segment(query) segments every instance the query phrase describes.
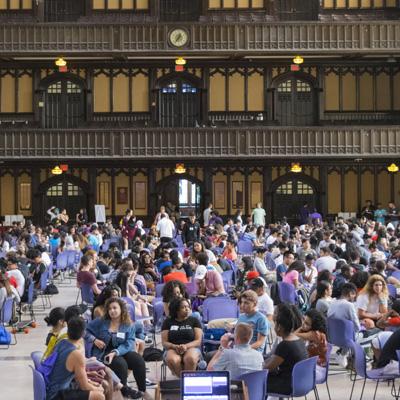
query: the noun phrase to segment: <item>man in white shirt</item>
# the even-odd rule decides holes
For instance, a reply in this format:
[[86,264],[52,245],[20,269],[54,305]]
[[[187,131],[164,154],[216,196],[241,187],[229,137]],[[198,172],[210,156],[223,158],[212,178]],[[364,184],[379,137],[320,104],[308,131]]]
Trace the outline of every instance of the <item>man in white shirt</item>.
[[203,224],[206,228],[209,224],[209,222],[211,215],[211,214],[213,207],[212,203],[210,203],[208,207],[203,212]]
[[175,227],[172,221],[168,218],[167,218],[166,214],[162,213],[160,216],[160,219],[158,223],[156,228],[160,235],[160,239],[162,243],[169,242],[173,239],[173,235],[174,233]]
[[260,312],[266,316],[269,321],[272,321],[273,318],[274,308],[273,300],[271,298],[266,292],[266,282],[261,278],[254,278],[251,283],[251,290],[257,293],[258,297],[258,301],[257,305]]
[[315,265],[319,273],[323,270],[327,270],[332,273],[335,269],[337,260],[331,256],[331,252],[329,248],[327,247],[323,247],[320,251],[320,258],[318,258],[315,264]]
[[22,296],[24,293],[25,283],[25,279],[22,273],[18,268],[17,259],[14,257],[9,257],[7,261],[8,265],[7,266],[7,277],[14,277],[17,283],[17,290],[19,295]]

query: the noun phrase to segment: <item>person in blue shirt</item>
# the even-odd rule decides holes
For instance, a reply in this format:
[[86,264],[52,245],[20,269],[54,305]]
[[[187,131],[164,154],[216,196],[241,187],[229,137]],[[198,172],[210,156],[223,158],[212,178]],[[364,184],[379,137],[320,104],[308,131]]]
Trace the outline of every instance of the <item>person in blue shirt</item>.
[[262,353],[264,350],[266,342],[266,338],[269,330],[269,324],[266,316],[257,310],[258,301],[258,297],[256,293],[252,290],[246,290],[240,295],[239,300],[240,309],[241,313],[238,319],[237,323],[243,323],[247,324],[251,326],[253,330],[253,335],[250,341],[251,348],[252,348]]
[[[87,330],[86,339],[93,344],[92,351],[92,355],[110,367],[120,379],[123,386],[121,390],[122,395],[131,399],[140,398],[147,395],[146,390],[146,366],[142,356],[135,352],[135,327],[130,318],[125,301],[119,298],[109,298],[105,304],[105,314],[103,318],[98,318],[88,323]],[[139,393],[127,385],[128,369],[133,372],[139,391]]]
[[[79,317],[74,317],[68,323],[67,340],[61,340],[56,346],[54,350],[58,354],[49,377],[49,381],[46,388],[46,399],[51,400],[61,399],[70,400],[78,399],[83,400],[105,400],[104,391],[102,386],[88,381],[85,369],[85,357],[79,349],[80,342],[85,330],[85,321]],[[77,384],[78,388],[72,388],[71,384],[74,377]]]
[[283,263],[278,266],[276,270],[277,280],[279,282],[281,282],[289,267],[293,262],[294,260],[294,254],[290,251],[285,251],[283,255]]

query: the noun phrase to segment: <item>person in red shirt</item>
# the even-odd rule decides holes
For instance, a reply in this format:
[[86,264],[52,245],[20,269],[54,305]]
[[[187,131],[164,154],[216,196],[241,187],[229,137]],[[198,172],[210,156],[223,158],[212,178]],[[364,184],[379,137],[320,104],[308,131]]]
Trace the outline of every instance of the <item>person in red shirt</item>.
[[179,257],[180,256],[173,256],[171,259],[172,263],[172,267],[166,267],[164,271],[165,271],[166,275],[165,273],[163,280],[165,284],[166,283],[170,281],[175,280],[179,281],[185,284],[189,282],[188,281],[185,271],[182,266],[182,263]]

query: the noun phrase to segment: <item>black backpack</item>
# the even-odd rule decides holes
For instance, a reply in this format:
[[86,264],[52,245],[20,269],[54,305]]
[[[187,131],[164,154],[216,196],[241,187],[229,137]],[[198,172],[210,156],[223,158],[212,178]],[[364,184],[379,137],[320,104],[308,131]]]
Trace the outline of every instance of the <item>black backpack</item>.
[[157,348],[153,347],[149,347],[144,350],[143,357],[144,361],[149,362],[155,362],[162,361],[163,359],[163,351]]

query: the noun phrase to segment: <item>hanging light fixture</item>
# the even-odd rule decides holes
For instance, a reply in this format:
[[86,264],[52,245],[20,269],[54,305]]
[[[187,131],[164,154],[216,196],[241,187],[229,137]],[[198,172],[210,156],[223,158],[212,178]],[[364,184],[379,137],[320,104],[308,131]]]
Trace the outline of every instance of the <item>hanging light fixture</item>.
[[299,55],[295,56],[293,59],[293,63],[297,65],[300,65],[304,63],[304,58]]
[[186,65],[187,61],[183,57],[179,57],[175,60],[175,64],[177,65],[181,65],[182,66]]
[[67,65],[67,61],[62,57],[58,58],[55,62],[55,65],[58,67],[66,67]]
[[175,172],[177,174],[182,174],[186,173],[186,169],[183,163],[178,163],[177,165],[176,163]]
[[387,167],[387,170],[392,173],[398,172],[399,170],[399,166],[398,166],[394,163],[393,163]]
[[292,162],[290,171],[294,173],[300,173],[302,172],[302,168],[300,164],[301,163],[293,163]]
[[61,175],[63,172],[61,168],[57,165],[51,170],[52,175],[53,174],[54,175]]

